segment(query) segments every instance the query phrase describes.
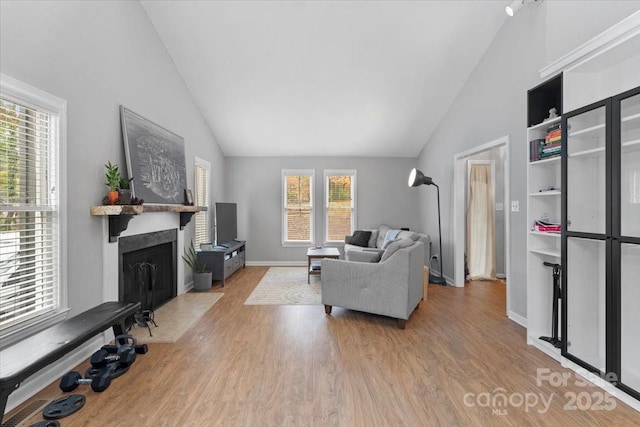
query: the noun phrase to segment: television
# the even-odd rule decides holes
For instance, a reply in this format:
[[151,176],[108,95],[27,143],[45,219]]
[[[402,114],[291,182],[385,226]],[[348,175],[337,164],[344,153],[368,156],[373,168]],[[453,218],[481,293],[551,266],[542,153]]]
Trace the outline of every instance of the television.
[[235,203],[230,203],[216,202],[215,207],[216,241],[217,246],[227,246],[226,244],[234,241],[237,237],[237,207]]

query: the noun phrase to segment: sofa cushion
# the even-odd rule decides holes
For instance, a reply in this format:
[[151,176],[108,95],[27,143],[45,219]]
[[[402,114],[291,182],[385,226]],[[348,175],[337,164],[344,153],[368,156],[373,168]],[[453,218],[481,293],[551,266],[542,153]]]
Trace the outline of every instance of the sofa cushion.
[[402,230],[392,229],[386,232],[382,245],[379,249],[384,249],[388,246],[391,241],[398,238],[398,235],[401,231]]
[[348,261],[359,262],[377,263],[380,259],[383,251],[377,251],[379,250],[371,251],[351,250],[347,252],[346,258]]
[[371,231],[356,230],[351,237],[350,241],[349,242],[350,244],[362,247],[368,247],[369,242],[371,235]]
[[411,231],[406,230],[402,230],[397,236],[397,238],[408,238],[412,240],[413,241],[417,241],[419,237],[419,234]]
[[410,239],[406,238],[404,239],[399,239],[390,243],[388,247],[384,251],[380,260],[382,262],[388,259],[396,252],[400,249],[410,247],[415,243]]
[[385,240],[385,242],[380,250],[384,250],[389,247],[389,245],[402,239],[397,238],[395,239],[389,240]]

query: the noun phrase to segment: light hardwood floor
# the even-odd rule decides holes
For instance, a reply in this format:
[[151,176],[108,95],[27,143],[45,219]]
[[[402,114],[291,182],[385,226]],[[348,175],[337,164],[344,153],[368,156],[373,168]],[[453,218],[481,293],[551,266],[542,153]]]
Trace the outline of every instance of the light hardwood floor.
[[[471,282],[465,289],[428,285],[428,297],[407,321],[405,330],[400,330],[395,320],[334,307],[332,316],[325,315],[323,306],[246,306],[242,305],[268,268],[250,266],[231,277],[224,288],[215,285],[213,291],[226,293],[196,325],[175,344],[150,344],[149,354],[140,356],[127,374],[115,380],[104,393],[93,393],[88,386],[78,389],[88,398],[84,409],[60,421],[65,426],[449,426],[514,425],[639,426],[640,414],[619,401],[599,401],[604,410],[565,408],[573,395],[589,395],[594,404],[604,395],[600,388],[581,386],[579,378],[525,342],[525,330],[505,317],[505,288],[501,282]],[[548,380],[537,385],[537,370],[547,368],[552,375],[567,373],[567,385],[553,386]],[[55,382],[31,399],[56,398],[64,395]],[[511,403],[501,407],[490,402],[502,393]],[[527,399],[533,405],[526,410],[521,399]],[[83,372],[88,366],[87,361],[77,368]]]

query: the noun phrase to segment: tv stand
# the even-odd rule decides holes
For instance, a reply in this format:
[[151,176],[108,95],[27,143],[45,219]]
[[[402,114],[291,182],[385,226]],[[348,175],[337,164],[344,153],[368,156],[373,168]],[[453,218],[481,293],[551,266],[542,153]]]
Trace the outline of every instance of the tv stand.
[[220,280],[224,288],[226,279],[241,267],[245,268],[246,264],[245,259],[245,241],[232,241],[216,247],[208,251],[197,251],[198,259],[205,265],[205,269],[212,272],[212,280]]

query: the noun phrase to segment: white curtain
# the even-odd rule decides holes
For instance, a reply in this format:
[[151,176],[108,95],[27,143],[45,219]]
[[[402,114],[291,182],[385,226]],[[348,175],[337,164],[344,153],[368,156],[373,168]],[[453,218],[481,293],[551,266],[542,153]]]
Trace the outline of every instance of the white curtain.
[[491,165],[486,164],[470,164],[469,183],[469,192],[467,214],[467,244],[468,280],[495,279],[496,269],[494,218],[494,200]]

